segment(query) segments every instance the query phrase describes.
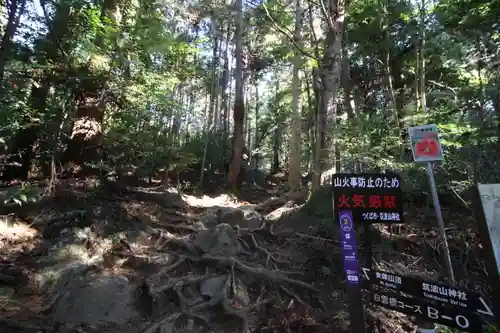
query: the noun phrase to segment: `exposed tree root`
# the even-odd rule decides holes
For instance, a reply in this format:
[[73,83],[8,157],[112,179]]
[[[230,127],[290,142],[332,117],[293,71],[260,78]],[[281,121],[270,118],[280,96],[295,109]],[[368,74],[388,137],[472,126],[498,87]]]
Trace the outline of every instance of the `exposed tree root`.
[[167,247],[168,244],[173,244],[177,246],[185,249],[189,252],[193,254],[195,253],[195,252],[191,245],[187,242],[181,238],[179,238],[167,231],[163,231],[160,236],[156,242],[155,247],[158,251],[160,251]]
[[235,273],[234,272],[234,265],[231,268],[231,274],[226,281],[223,291],[222,296],[222,306],[225,312],[230,315],[236,317],[240,319],[242,323],[240,333],[249,333],[249,322],[246,310],[245,308],[241,307],[235,302],[231,302],[231,298],[236,294],[236,290],[234,288]]
[[[266,267],[269,267],[269,261],[272,260],[277,263],[286,264],[287,262],[282,260],[276,259],[269,251],[258,245],[257,241],[255,237],[252,233],[247,230],[243,230],[238,228],[238,231],[241,235],[241,232],[245,232],[245,235],[247,235],[251,241],[252,247],[253,245],[254,250],[260,251],[260,252],[265,254],[266,256]],[[248,246],[247,242],[245,244]]]
[[178,278],[171,278],[168,283],[160,286],[154,284],[156,283],[146,282],[147,286],[148,284],[149,291],[151,295],[156,295],[164,292],[168,290],[173,289],[177,286],[177,287],[181,287],[200,282],[207,279],[219,276],[218,274],[210,274],[212,275],[200,276],[186,276]]
[[[42,327],[26,324],[12,319],[6,318],[0,318],[0,326],[4,329],[9,328],[19,330],[19,329],[23,331],[24,332],[41,332]],[[9,331],[4,331],[7,332]]]
[[169,322],[171,322],[177,320],[181,315],[181,313],[174,313],[150,325],[143,333],[156,333],[159,328]]
[[[233,265],[237,269],[243,272],[248,274],[257,276],[261,278],[270,280],[276,283],[289,283],[316,293],[319,293],[320,291],[309,284],[302,281],[290,278],[286,276],[285,272],[277,270],[270,270],[265,268],[257,267],[252,267],[245,264],[233,257],[217,257],[206,254],[199,259],[202,260],[214,261],[222,266],[229,267]],[[191,260],[194,258],[190,258]]]
[[[237,318],[241,323],[240,333],[249,333],[251,320],[256,313],[262,311],[266,304],[276,301],[276,297],[281,298],[280,293],[287,295],[287,299],[292,299],[306,308],[313,308],[305,299],[297,294],[293,287],[303,289],[317,294],[321,292],[310,284],[291,277],[292,274],[304,274],[300,272],[294,272],[278,269],[277,264],[283,268],[289,266],[290,262],[276,257],[276,254],[265,248],[265,243],[259,244],[256,235],[263,232],[268,233],[266,237],[277,237],[272,227],[264,225],[257,229],[249,229],[236,227],[236,237],[241,246],[239,253],[244,257],[249,258],[256,253],[261,265],[250,265],[235,256],[228,256],[214,255],[209,253],[201,254],[201,248],[193,245],[192,238],[171,233],[175,231],[194,233],[207,231],[206,229],[184,224],[174,225],[170,224],[164,225],[159,224],[158,238],[154,246],[157,251],[173,253],[177,256],[176,260],[145,280],[145,284],[150,295],[156,300],[169,290],[175,292],[180,306],[180,312],[162,319],[153,324],[142,333],[149,333],[156,332],[160,327],[168,323],[172,325],[179,317],[184,316],[203,323],[209,329],[211,325],[210,319],[201,314],[214,307],[219,306],[227,315]],[[246,286],[238,287],[243,282],[235,276],[239,274],[278,284],[277,294],[273,297],[269,297],[266,285],[262,285],[261,294],[249,304]],[[219,277],[230,272],[222,288],[216,295],[210,296],[208,300],[198,300],[200,290],[193,291],[192,285],[198,285],[208,279]],[[185,269],[189,263],[196,263],[201,267],[206,266],[205,274],[195,273],[196,269],[192,269],[190,275],[185,275]],[[220,241],[216,233],[213,241]],[[211,273],[223,269],[226,273],[220,272]],[[180,273],[177,277],[175,271]]]
[[249,321],[245,312],[246,311],[239,310],[234,308],[234,306],[227,297],[224,297],[222,301],[222,306],[225,312],[230,315],[238,318],[241,319],[242,323],[242,327],[241,328],[240,333],[248,333],[249,331]]
[[160,223],[159,223],[158,225],[164,228],[178,231],[189,232],[197,232],[201,231],[206,230],[206,228],[200,224],[200,226],[198,227],[193,225],[183,224]]
[[306,302],[295,293],[289,289],[282,285],[280,288],[282,290],[288,295],[297,301],[301,304],[307,306],[307,307],[311,307],[311,305]]
[[188,299],[184,296],[182,292],[183,284],[182,282],[178,282],[174,288],[175,291],[179,299],[181,309],[183,314],[190,317],[197,319],[198,319],[204,323],[207,327],[210,327],[210,324],[207,319],[203,316],[193,313],[189,310],[187,308]]
[[303,190],[299,192],[292,192],[280,197],[271,198],[262,203],[255,206],[256,210],[261,213],[269,213],[282,206],[289,201],[297,201],[304,200],[307,196],[307,190]]

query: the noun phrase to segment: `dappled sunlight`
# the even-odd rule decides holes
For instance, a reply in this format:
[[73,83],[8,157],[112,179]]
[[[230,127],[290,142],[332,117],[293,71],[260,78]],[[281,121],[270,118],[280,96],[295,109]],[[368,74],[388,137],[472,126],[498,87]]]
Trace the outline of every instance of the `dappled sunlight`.
[[205,208],[220,206],[234,207],[235,208],[241,205],[243,203],[238,202],[235,198],[228,194],[222,194],[215,197],[212,197],[205,195],[198,197],[191,195],[185,195],[185,194],[181,196],[188,205],[196,207]]
[[27,224],[19,221],[13,222],[14,223],[8,221],[7,218],[2,218],[0,221],[0,242],[4,240],[9,241],[15,241],[15,242],[23,240],[27,241],[35,238],[40,234],[37,230],[31,227]]
[[[394,333],[419,331],[419,319],[479,333],[479,318],[489,325],[493,312],[472,311],[482,295],[500,301],[500,290],[486,278],[500,278],[487,256],[491,249],[474,202],[476,184],[500,183],[500,97],[498,93],[500,54],[500,0],[380,1],[359,0],[283,1],[177,1],[133,0],[129,1],[3,0],[3,29],[0,41],[0,102],[2,106],[0,138],[0,333],[332,333],[361,332]],[[444,308],[425,312],[416,302]],[[426,283],[413,283],[410,276],[421,277]],[[458,313],[473,324],[465,328]],[[468,292],[455,298],[459,286]],[[452,285],[441,288],[436,283],[447,281]]]

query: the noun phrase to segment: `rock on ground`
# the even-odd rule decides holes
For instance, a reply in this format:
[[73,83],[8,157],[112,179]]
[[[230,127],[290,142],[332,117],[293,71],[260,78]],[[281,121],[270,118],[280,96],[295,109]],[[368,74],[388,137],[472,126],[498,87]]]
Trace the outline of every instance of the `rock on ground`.
[[201,232],[196,235],[194,241],[194,246],[203,252],[215,256],[234,256],[240,253],[241,249],[236,232],[229,224],[223,223],[209,229]]
[[72,284],[70,288],[61,297],[57,302],[55,307],[54,316],[60,322],[77,325],[81,324],[94,325],[108,324],[123,325],[140,318],[140,314],[136,306],[136,286],[131,283],[126,277],[118,275],[104,276],[91,276],[84,277],[81,281]]
[[212,298],[220,294],[223,290],[227,280],[228,279],[228,275],[217,276],[219,277],[210,278],[205,280],[200,283],[200,294],[206,297]]
[[259,228],[263,222],[262,216],[251,206],[242,206],[237,208],[231,207],[218,207],[210,209],[202,218],[201,221],[206,228],[210,228],[222,223],[226,223],[232,226],[238,226],[242,228],[255,229]]

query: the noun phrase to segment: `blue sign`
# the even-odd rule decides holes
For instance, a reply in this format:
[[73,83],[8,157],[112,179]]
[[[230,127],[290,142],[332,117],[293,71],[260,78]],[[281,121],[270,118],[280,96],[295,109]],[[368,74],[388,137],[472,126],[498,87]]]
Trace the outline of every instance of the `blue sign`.
[[359,269],[357,255],[357,248],[355,239],[354,226],[352,211],[339,211],[339,217],[340,229],[342,244],[342,252],[344,260],[344,270],[346,274],[346,282],[349,284],[359,284]]

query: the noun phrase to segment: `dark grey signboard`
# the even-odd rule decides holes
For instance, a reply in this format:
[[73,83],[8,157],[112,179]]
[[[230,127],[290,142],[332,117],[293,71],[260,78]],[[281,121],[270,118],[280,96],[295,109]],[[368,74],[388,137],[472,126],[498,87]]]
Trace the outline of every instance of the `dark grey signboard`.
[[391,292],[380,292],[374,291],[372,295],[372,299],[374,303],[386,308],[434,322],[448,327],[455,328],[464,331],[477,333],[482,331],[482,321],[476,313],[462,311],[460,308],[433,304],[431,305],[419,299],[409,298],[399,294]]
[[381,271],[377,271],[363,268],[364,275],[369,281],[373,285],[405,293],[428,302],[437,302],[454,307],[467,312],[476,312],[483,315],[494,316],[493,312],[486,302],[484,298],[478,293],[459,288],[453,287],[440,283],[423,280],[411,277],[407,277],[392,273]]
[[333,181],[334,206],[336,211],[347,210],[352,211],[354,220],[358,223],[403,223],[403,197],[400,176],[394,173],[388,174],[350,174],[340,173],[333,176]]

